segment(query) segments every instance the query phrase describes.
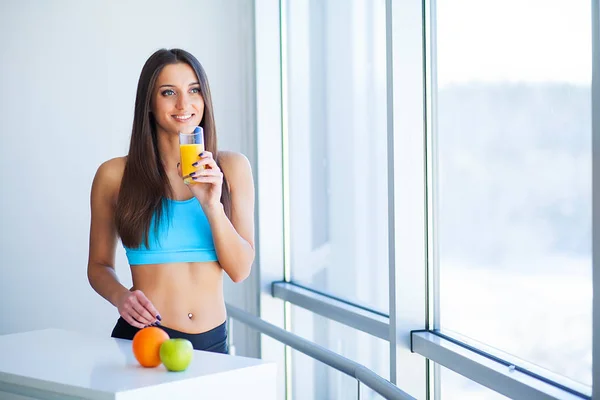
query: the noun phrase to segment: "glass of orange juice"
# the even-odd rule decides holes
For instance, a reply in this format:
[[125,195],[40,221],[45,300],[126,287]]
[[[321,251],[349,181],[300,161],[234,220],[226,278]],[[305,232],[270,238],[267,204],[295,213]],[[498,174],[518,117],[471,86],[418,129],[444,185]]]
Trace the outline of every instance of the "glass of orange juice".
[[196,184],[190,176],[197,168],[192,166],[193,163],[200,160],[200,155],[204,150],[204,136],[202,127],[197,126],[192,133],[179,133],[181,168],[182,175],[185,184]]

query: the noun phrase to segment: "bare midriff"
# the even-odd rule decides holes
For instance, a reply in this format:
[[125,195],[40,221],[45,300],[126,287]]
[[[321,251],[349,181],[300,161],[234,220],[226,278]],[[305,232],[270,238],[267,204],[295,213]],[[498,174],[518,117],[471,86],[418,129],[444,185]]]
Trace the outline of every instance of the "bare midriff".
[[131,290],[141,290],[159,312],[162,319],[161,324],[166,327],[188,333],[200,333],[208,331],[222,324],[226,318],[226,311],[223,293],[223,270],[217,262],[198,262],[193,263],[175,263],[132,266],[132,273],[133,286]]

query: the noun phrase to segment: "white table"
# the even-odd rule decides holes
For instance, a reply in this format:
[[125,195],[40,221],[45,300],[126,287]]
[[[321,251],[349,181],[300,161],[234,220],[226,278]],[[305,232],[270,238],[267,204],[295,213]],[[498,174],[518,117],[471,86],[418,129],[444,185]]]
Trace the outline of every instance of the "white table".
[[155,399],[167,400],[204,399],[245,399],[276,400],[276,364],[257,359],[198,351],[194,351],[194,360],[185,372],[168,372],[163,365],[155,368],[143,368],[136,362],[131,349],[131,341],[56,329],[49,329],[0,336],[0,400],[57,399],[65,400],[84,399],[150,400]]

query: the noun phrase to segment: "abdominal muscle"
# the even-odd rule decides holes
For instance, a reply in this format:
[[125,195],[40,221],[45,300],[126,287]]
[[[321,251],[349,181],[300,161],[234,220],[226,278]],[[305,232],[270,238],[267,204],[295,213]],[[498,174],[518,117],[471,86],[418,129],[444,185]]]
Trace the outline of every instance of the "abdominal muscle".
[[194,263],[175,263],[133,266],[132,270],[133,290],[141,290],[158,311],[162,319],[161,324],[166,327],[188,333],[200,333],[208,331],[222,324],[226,318],[226,311],[223,293],[223,270],[217,262],[196,262]]

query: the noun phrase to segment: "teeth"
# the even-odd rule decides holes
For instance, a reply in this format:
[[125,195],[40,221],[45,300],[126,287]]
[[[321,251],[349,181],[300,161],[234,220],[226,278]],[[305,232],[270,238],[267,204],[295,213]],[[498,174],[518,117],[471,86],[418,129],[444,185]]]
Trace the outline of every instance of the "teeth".
[[190,114],[186,114],[188,115],[180,115],[182,116],[174,115],[173,117],[180,120],[185,120],[191,118],[192,115]]

